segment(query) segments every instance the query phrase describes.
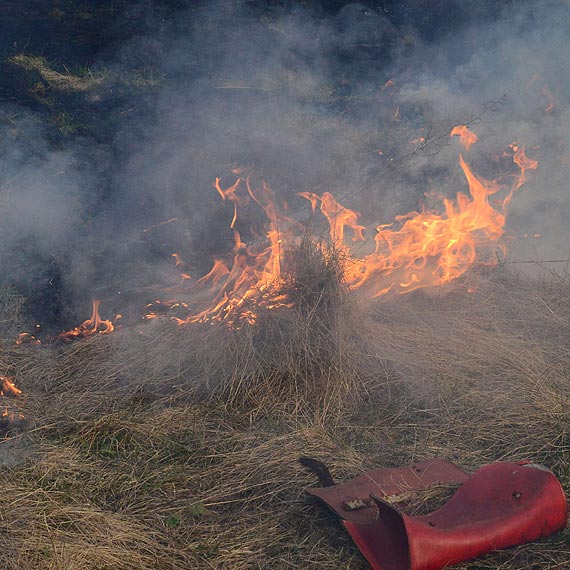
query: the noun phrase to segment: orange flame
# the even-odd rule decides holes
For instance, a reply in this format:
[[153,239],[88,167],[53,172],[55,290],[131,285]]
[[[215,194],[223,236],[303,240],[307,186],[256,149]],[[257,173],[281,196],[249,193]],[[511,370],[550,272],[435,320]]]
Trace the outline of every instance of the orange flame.
[[468,125],[458,125],[453,128],[450,133],[450,137],[456,136],[460,136],[460,143],[464,146],[466,150],[469,150],[472,145],[477,142],[478,138],[476,134],[468,129]]
[[518,142],[513,142],[510,146],[514,154],[513,161],[520,169],[520,173],[503,203],[503,208],[508,207],[513,195],[526,181],[526,170],[534,170],[538,167],[538,162],[527,157],[525,153],[525,146],[519,146]]
[[345,228],[349,228],[353,232],[352,242],[364,240],[363,232],[366,228],[358,223],[358,213],[345,207],[338,203],[331,193],[325,191],[320,197],[310,192],[304,192],[298,194],[310,201],[314,212],[319,200],[321,203],[321,210],[327,219],[329,224],[331,237],[337,249],[345,249],[344,241],[345,239]]
[[[523,148],[515,144],[510,146],[514,152],[513,161],[520,167],[520,173],[497,210],[490,205],[489,197],[501,190],[500,184],[475,176],[460,154],[459,162],[469,186],[469,195],[459,192],[455,200],[443,199],[443,213],[432,211],[412,212],[396,218],[399,227],[394,230],[394,223],[377,227],[375,251],[361,259],[353,259],[347,275],[350,286],[354,289],[361,289],[376,298],[389,292],[406,293],[417,289],[445,284],[459,277],[481,257],[504,249],[499,240],[504,232],[506,210],[515,191],[519,189],[526,179],[526,170],[537,168],[537,162],[527,158]],[[330,224],[330,229],[333,239],[340,233],[337,225]]]
[[1,416],[4,420],[8,420],[8,422],[13,422],[16,420],[21,420],[25,418],[24,414],[20,412],[10,411],[9,411],[8,407],[5,407],[1,415]]
[[60,340],[70,340],[74,338],[83,338],[98,334],[108,334],[114,331],[115,327],[110,320],[102,320],[99,314],[100,300],[94,300],[93,303],[91,318],[86,320],[80,325],[69,331],[59,334],[57,338]]
[[0,376],[0,396],[19,396],[23,393],[20,389],[15,386],[14,381],[15,378],[12,376]]
[[[519,170],[510,188],[475,175],[460,153],[459,164],[468,185],[469,193],[458,192],[454,199],[440,197],[432,192],[425,194],[432,200],[439,199],[441,207],[410,212],[396,217],[394,222],[377,226],[367,255],[357,257],[353,243],[366,241],[365,226],[361,224],[358,212],[345,207],[329,191],[319,195],[302,191],[301,196],[309,201],[313,212],[320,211],[327,221],[332,242],[349,262],[346,266],[346,280],[351,288],[371,297],[408,293],[417,289],[442,285],[458,278],[477,262],[494,263],[498,252],[506,251],[500,240],[505,231],[506,211],[514,194],[525,182],[528,171],[537,169],[537,162],[525,156],[525,147],[514,141],[508,153]],[[214,188],[223,201],[232,203],[233,211],[229,227],[233,233],[233,248],[225,257],[214,259],[210,272],[196,280],[191,280],[189,273],[181,273],[182,283],[168,291],[177,290],[185,299],[156,300],[146,306],[146,320],[167,316],[179,324],[224,320],[233,327],[239,322],[255,323],[257,319],[256,306],[272,309],[291,306],[289,299],[278,291],[277,285],[281,282],[284,262],[283,242],[301,240],[306,228],[287,215],[288,205],[278,198],[268,184],[262,181],[254,183],[247,169],[234,169],[239,177],[225,189],[219,177],[215,179]],[[58,339],[66,340],[113,332],[114,324],[99,317],[99,301],[94,301],[92,317],[72,330],[59,334]],[[266,222],[264,227],[239,228],[239,211],[246,207],[260,209],[265,215]],[[478,140],[465,124],[452,128],[451,136],[457,135],[466,150]],[[177,253],[172,253],[178,268],[187,265]],[[19,338],[19,343],[35,338],[24,333]]]
[[[446,284],[464,274],[478,260],[489,264],[504,247],[499,240],[503,236],[507,209],[513,195],[525,181],[528,170],[536,169],[537,162],[527,157],[522,146],[514,142],[510,146],[513,161],[520,170],[510,189],[503,188],[498,182],[486,180],[475,175],[460,154],[459,163],[469,187],[469,193],[458,192],[454,200],[441,198],[441,211],[425,209],[397,217],[394,223],[381,225],[376,228],[374,252],[358,258],[346,242],[349,237],[354,242],[365,240],[365,228],[359,221],[359,214],[339,203],[329,191],[319,195],[304,191],[299,195],[310,201],[313,212],[320,210],[327,220],[332,241],[350,260],[345,277],[351,287],[373,297],[394,293],[407,293],[416,289]],[[248,175],[240,178],[226,189],[222,188],[220,179],[216,179],[214,187],[223,200],[233,202],[234,210],[230,226],[234,235],[233,259],[229,262],[217,258],[209,273],[189,286],[186,291],[191,301],[184,303],[176,301],[150,303],[147,319],[155,318],[173,309],[186,311],[186,315],[172,318],[180,324],[202,321],[231,319],[236,308],[241,307],[239,318],[251,323],[256,321],[255,311],[243,304],[255,295],[256,303],[269,308],[290,306],[286,298],[275,293],[274,285],[281,277],[283,259],[282,241],[300,239],[304,228],[285,215],[286,205],[280,202],[265,181],[255,186]],[[251,201],[263,209],[269,225],[263,235],[252,229],[252,233],[259,236],[259,242],[246,245],[236,227],[238,207],[245,207]],[[477,139],[476,135],[463,126],[453,128],[451,135],[459,135],[463,145],[468,149]],[[490,204],[490,197],[501,192],[507,195],[496,204]]]
[[42,345],[41,340],[38,339],[33,335],[29,333],[25,332],[19,334],[16,340],[16,345],[20,346],[21,345],[25,344]]
[[22,390],[16,387],[14,382],[15,376],[0,376],[0,395],[5,403],[3,412],[1,414],[2,419],[5,421],[12,422],[16,420],[24,419],[24,414],[15,410],[10,410],[8,403],[7,397],[14,398],[19,398],[22,394]]
[[[264,298],[265,304],[274,308],[285,304],[271,292],[272,285],[281,277],[282,247],[283,236],[289,237],[299,225],[286,215],[287,205],[279,201],[268,184],[262,181],[258,185],[254,185],[249,176],[238,178],[230,187],[223,189],[219,178],[215,179],[214,187],[223,200],[234,202],[234,212],[229,226],[233,231],[234,239],[233,258],[230,264],[217,258],[209,273],[188,286],[185,292],[194,300],[190,303],[165,303],[169,309],[188,309],[188,314],[183,317],[171,317],[180,324],[211,320],[223,320],[231,317],[237,307],[241,306],[255,294]],[[269,228],[259,237],[259,241],[249,245],[242,241],[241,233],[235,228],[238,217],[238,209],[246,206],[251,202],[257,204],[264,212],[269,222]],[[145,318],[152,319],[160,315],[157,306],[164,307],[164,303],[155,302],[149,305]],[[239,317],[251,323],[255,322],[256,316],[252,310],[242,310]],[[205,306],[193,313],[189,306],[196,307]],[[255,228],[251,228],[252,234],[257,235]]]
[[174,253],[170,255],[175,259],[175,263],[176,267],[178,267],[185,264],[181,257],[178,253]]

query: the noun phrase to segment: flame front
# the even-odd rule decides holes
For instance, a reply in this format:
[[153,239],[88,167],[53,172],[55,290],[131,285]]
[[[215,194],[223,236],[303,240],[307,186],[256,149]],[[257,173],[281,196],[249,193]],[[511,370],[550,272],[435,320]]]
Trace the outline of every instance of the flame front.
[[[346,273],[351,288],[361,290],[370,296],[377,297],[390,293],[407,293],[417,289],[442,285],[460,277],[479,259],[494,263],[497,251],[504,251],[504,247],[499,241],[504,232],[506,210],[515,191],[519,189],[526,179],[526,171],[537,168],[537,162],[527,158],[523,147],[512,143],[513,161],[520,169],[520,173],[497,209],[490,204],[489,197],[503,189],[498,182],[486,180],[475,175],[460,154],[459,163],[469,186],[469,195],[459,192],[454,200],[441,198],[442,211],[425,210],[396,217],[396,222],[376,227],[375,252],[362,258],[352,257]],[[321,210],[328,220],[332,239],[343,244],[345,225],[353,229],[358,239],[362,236],[357,213],[347,209],[343,215],[338,215],[339,205],[336,200],[331,210],[327,200],[321,199]],[[302,194],[314,204],[318,197]]]
[[[537,168],[537,162],[526,157],[524,146],[515,142],[510,145],[509,155],[519,170],[510,186],[475,175],[460,153],[459,164],[467,182],[469,193],[458,192],[454,199],[439,197],[439,207],[412,212],[396,217],[394,222],[376,226],[371,233],[360,221],[359,213],[344,206],[328,191],[320,195],[304,191],[299,195],[308,200],[314,213],[319,210],[327,220],[331,241],[347,261],[345,275],[348,285],[368,297],[408,293],[415,290],[447,284],[461,276],[476,262],[496,263],[497,254],[505,251],[500,239],[504,235],[507,208],[514,194],[525,182],[528,171]],[[166,315],[179,324],[225,320],[233,327],[240,322],[256,323],[258,308],[291,307],[291,303],[279,289],[286,260],[283,248],[285,242],[292,245],[301,240],[308,228],[289,216],[287,204],[278,198],[265,181],[254,182],[245,169],[235,169],[237,179],[225,189],[217,177],[213,187],[223,201],[231,203],[233,211],[228,225],[233,237],[233,247],[228,256],[215,259],[210,271],[201,278],[191,279],[187,264],[180,253],[171,254],[182,278],[180,284],[168,289],[171,300],[156,300],[146,305],[145,318],[149,321]],[[110,333],[115,329],[113,323],[98,316],[100,301],[94,301],[92,316],[77,327],[58,336],[61,341]],[[242,228],[240,213],[247,208],[256,208],[264,212],[265,225]],[[463,124],[451,130],[451,136],[459,136],[463,146],[468,150],[478,137]],[[367,255],[357,256],[356,241],[371,250]],[[23,333],[17,342],[35,342],[35,337]],[[241,237],[247,235],[248,244]]]
[[490,206],[488,196],[498,191],[495,185],[475,177],[461,155],[459,162],[469,184],[470,196],[458,192],[455,201],[443,199],[444,213],[428,211],[408,214],[397,219],[402,226],[393,230],[393,224],[378,227],[375,239],[376,248],[374,253],[364,258],[350,280],[354,289],[370,286],[372,295],[379,296],[392,290],[403,294],[419,288],[444,284],[462,275],[477,260],[477,250],[497,243],[503,232],[505,216]]
[[[366,241],[366,227],[360,223],[358,212],[345,207],[328,191],[320,195],[310,192],[303,192],[299,195],[310,201],[313,212],[320,210],[327,221],[332,242],[347,258],[346,278],[350,287],[370,297],[377,297],[392,293],[405,294],[417,289],[442,285],[460,277],[476,262],[495,263],[498,252],[505,252],[500,240],[505,231],[506,211],[514,193],[525,181],[528,170],[536,169],[537,163],[526,156],[523,146],[513,142],[510,147],[514,164],[518,166],[519,172],[510,188],[475,175],[460,153],[459,163],[468,185],[469,193],[458,192],[454,199],[440,198],[440,208],[413,212],[397,217],[395,222],[375,227],[374,251],[362,257],[355,255],[353,243]],[[219,178],[215,180],[214,187],[222,199],[233,203],[233,214],[229,226],[234,236],[232,260],[216,259],[210,272],[184,290],[189,301],[154,302],[148,306],[147,318],[155,318],[169,309],[184,309],[188,315],[172,318],[181,324],[201,321],[229,319],[240,307],[239,318],[254,323],[256,318],[255,309],[244,310],[244,303],[255,296],[257,306],[273,307],[288,306],[287,299],[275,293],[275,285],[281,277],[283,260],[282,243],[299,240],[306,228],[286,215],[287,205],[280,202],[265,181],[253,186],[250,177],[240,177],[227,188],[223,189]],[[269,223],[264,235],[252,228],[251,233],[260,237],[252,245],[245,244],[236,228],[240,211],[252,202],[261,207]],[[463,124],[452,129],[451,136],[459,136],[463,146],[468,150],[478,137]],[[506,196],[495,205],[491,204],[490,197],[501,192]],[[203,308],[193,312],[202,303]],[[177,266],[180,258],[176,253]]]

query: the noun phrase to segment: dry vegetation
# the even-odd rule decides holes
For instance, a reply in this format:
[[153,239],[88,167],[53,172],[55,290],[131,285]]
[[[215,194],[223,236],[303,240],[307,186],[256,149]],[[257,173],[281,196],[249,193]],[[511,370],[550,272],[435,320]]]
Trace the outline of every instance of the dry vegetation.
[[[378,304],[360,304],[342,285],[339,256],[304,243],[283,285],[297,300],[296,309],[262,313],[257,324],[233,331],[224,326],[200,325],[181,328],[166,321],[58,347],[13,347],[6,328],[2,360],[26,395],[20,402],[28,420],[0,445],[18,463],[2,470],[0,554],[3,569],[275,569],[307,568],[364,570],[367,565],[338,523],[322,507],[306,497],[303,490],[317,481],[296,462],[301,455],[314,456],[328,463],[339,481],[378,466],[395,466],[433,457],[451,459],[470,471],[489,461],[528,459],[548,465],[570,489],[569,397],[570,393],[570,285],[564,278],[540,284],[517,278],[502,268],[472,276],[443,295],[418,294]],[[567,568],[570,562],[570,532],[546,540],[488,556],[459,568],[516,570]],[[14,324],[18,301],[4,303],[4,322]],[[419,513],[434,496],[427,493],[415,502]]]
[[18,54],[9,59],[10,63],[18,66],[28,71],[37,72],[44,81],[53,89],[63,91],[85,91],[92,88],[102,81],[100,79],[96,79],[89,70],[81,76],[71,73],[68,69],[65,73],[61,73],[51,68],[45,58],[38,56],[31,56],[23,54]]

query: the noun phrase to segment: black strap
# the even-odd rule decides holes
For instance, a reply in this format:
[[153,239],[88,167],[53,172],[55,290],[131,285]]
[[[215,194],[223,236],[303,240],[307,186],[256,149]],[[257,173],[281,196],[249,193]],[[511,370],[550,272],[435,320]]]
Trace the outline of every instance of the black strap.
[[298,460],[303,466],[309,469],[314,472],[317,476],[320,482],[322,487],[330,487],[335,485],[333,478],[327,466],[322,462],[316,459],[307,457],[302,457]]

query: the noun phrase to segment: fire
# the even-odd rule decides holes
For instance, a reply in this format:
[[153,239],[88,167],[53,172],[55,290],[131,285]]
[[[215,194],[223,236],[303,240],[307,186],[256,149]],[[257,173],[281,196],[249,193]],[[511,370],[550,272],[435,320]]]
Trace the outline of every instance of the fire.
[[[176,301],[166,302],[155,301],[147,306],[146,320],[157,318],[164,309],[187,309],[187,315],[172,317],[179,325],[202,321],[231,319],[238,307],[243,307],[244,303],[255,296],[258,303],[275,308],[287,304],[272,291],[274,286],[281,276],[282,268],[282,239],[291,237],[300,226],[286,214],[287,204],[279,201],[268,184],[263,181],[255,185],[249,176],[241,176],[227,188],[223,188],[219,178],[215,179],[214,187],[222,199],[233,203],[233,215],[229,225],[234,237],[234,245],[230,260],[216,259],[209,273],[188,286],[183,292],[191,301],[182,303]],[[250,228],[250,232],[254,237],[253,243],[248,244],[243,241],[240,232],[236,227],[239,209],[244,208],[252,203],[261,208],[269,222],[268,228],[263,233],[255,228]],[[255,311],[241,309],[239,318],[251,323],[256,321]]]
[[[404,294],[418,289],[446,284],[459,277],[478,261],[493,263],[498,252],[505,251],[500,239],[505,231],[506,211],[513,195],[526,180],[527,171],[537,169],[537,162],[527,157],[523,146],[513,142],[510,146],[512,159],[519,172],[510,188],[504,188],[499,182],[487,180],[474,174],[461,154],[458,160],[470,192],[458,192],[454,199],[439,197],[440,209],[427,209],[398,216],[393,223],[375,227],[374,251],[362,257],[355,256],[351,243],[366,241],[366,227],[360,223],[358,212],[345,207],[329,192],[318,195],[309,191],[298,194],[310,202],[313,212],[320,210],[327,220],[332,243],[349,258],[346,275],[350,287],[372,297],[377,297],[392,293]],[[239,318],[251,323],[256,321],[255,309],[245,306],[246,301],[255,297],[256,304],[270,308],[288,306],[287,299],[276,294],[274,286],[281,277],[283,259],[282,242],[299,240],[305,228],[287,216],[285,204],[280,202],[265,181],[256,185],[239,170],[240,177],[225,189],[218,177],[213,186],[222,199],[233,203],[233,214],[229,226],[235,236],[231,260],[216,259],[209,273],[186,288],[189,302],[155,302],[148,305],[146,318],[153,319],[173,309],[188,311],[185,316],[172,318],[180,324],[202,321],[231,319],[239,307]],[[239,211],[252,203],[257,204],[265,212],[269,227],[261,237],[255,243],[245,244],[237,227]],[[453,128],[450,136],[458,136],[466,150],[477,141],[477,136],[464,125]],[[505,194],[503,199],[491,204],[490,197]]]
[[[506,213],[513,195],[525,182],[528,172],[537,168],[537,162],[525,156],[525,147],[514,141],[507,151],[518,171],[509,187],[496,180],[487,180],[474,174],[461,153],[459,163],[469,190],[457,192],[453,200],[431,192],[425,195],[434,206],[398,216],[392,223],[378,225],[370,231],[361,223],[359,213],[344,206],[330,193],[301,192],[300,196],[310,202],[313,213],[321,212],[327,221],[332,243],[347,261],[345,275],[348,285],[368,297],[403,294],[419,289],[444,285],[460,277],[476,263],[495,263],[498,253],[505,251],[501,239],[505,231]],[[287,262],[284,244],[300,242],[307,228],[289,216],[287,204],[277,196],[266,182],[254,180],[247,168],[233,170],[237,178],[227,187],[219,177],[215,179],[213,187],[220,199],[230,204],[232,212],[227,224],[233,236],[233,247],[227,255],[214,259],[210,272],[194,280],[187,271],[188,265],[179,253],[172,253],[175,265],[181,271],[182,283],[166,290],[171,300],[156,299],[145,307],[145,320],[167,317],[181,325],[198,322],[225,321],[232,327],[256,323],[259,308],[273,309],[293,306],[279,289]],[[58,336],[61,341],[111,333],[115,327],[111,321],[101,319],[99,312],[100,300],[93,301],[92,317],[77,327]],[[241,211],[253,208],[264,214],[265,223],[261,226],[243,227]],[[450,135],[460,137],[461,144],[468,150],[478,137],[463,124],[452,128]],[[36,341],[35,337],[23,333],[17,342]],[[355,245],[358,241],[358,251],[365,247],[369,253],[359,256]]]
[[16,345],[21,346],[19,345],[28,344],[40,345],[43,343],[37,337],[29,333],[25,332],[19,334],[16,340]]
[[185,265],[185,263],[182,259],[179,253],[173,253],[172,256],[175,260],[176,264],[176,267],[178,267],[182,265]]
[[472,145],[477,142],[478,138],[476,134],[468,129],[468,125],[458,125],[453,128],[450,133],[450,137],[456,136],[460,136],[460,143],[464,146],[466,150],[469,150]]
[[[375,251],[362,258],[353,257],[347,273],[349,285],[354,289],[359,289],[373,297],[379,297],[390,292],[403,294],[421,288],[443,285],[461,276],[479,259],[486,254],[491,263],[497,251],[504,251],[504,247],[499,241],[504,232],[507,208],[514,193],[525,182],[527,170],[536,169],[537,162],[526,157],[523,146],[512,143],[513,161],[521,171],[497,209],[490,204],[489,198],[504,189],[495,181],[489,181],[475,175],[460,154],[459,164],[468,183],[469,195],[462,192],[457,193],[455,200],[441,198],[442,211],[426,209],[397,217],[394,223],[381,225],[376,228]],[[351,226],[360,227],[354,213],[336,216],[337,224],[330,223],[331,213],[322,199],[321,210],[328,220],[332,239],[338,242],[343,239],[344,220],[349,218]],[[336,203],[332,214],[338,211],[340,204]]]
[[21,420],[25,418],[24,414],[20,412],[11,411],[6,407],[5,407],[1,415],[1,417],[9,422],[13,422],[16,420]]
[[298,194],[311,202],[311,206],[314,212],[318,202],[321,201],[321,210],[327,219],[329,224],[331,236],[335,245],[338,249],[345,250],[345,228],[349,228],[352,232],[352,242],[361,241],[365,240],[363,232],[366,228],[358,223],[359,213],[344,207],[338,203],[331,193],[325,191],[320,197],[312,193],[305,192]]
[[15,386],[14,381],[15,378],[12,376],[0,376],[0,396],[19,396],[23,393],[20,389]]
[[11,376],[0,376],[0,395],[5,403],[4,405],[4,409],[1,414],[2,422],[12,422],[24,419],[24,414],[15,410],[11,410],[7,403],[9,401],[4,398],[19,398],[22,394],[22,390],[16,387],[15,382],[14,384],[15,377]]
[[86,320],[80,325],[69,331],[59,334],[57,338],[60,340],[70,340],[76,338],[83,338],[98,334],[107,334],[113,332],[115,328],[113,324],[110,320],[102,320],[99,313],[100,300],[94,300],[93,303],[91,318]]

